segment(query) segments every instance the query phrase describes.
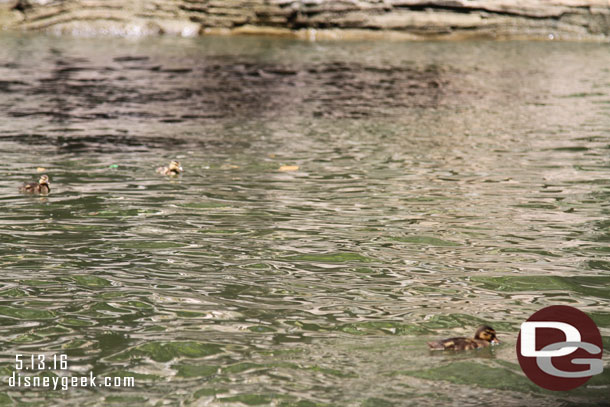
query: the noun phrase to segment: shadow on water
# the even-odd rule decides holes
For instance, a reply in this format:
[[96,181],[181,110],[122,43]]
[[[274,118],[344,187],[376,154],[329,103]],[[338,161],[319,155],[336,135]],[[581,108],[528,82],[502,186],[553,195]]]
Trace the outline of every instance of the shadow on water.
[[[103,153],[122,152],[141,152],[153,150],[178,151],[190,148],[202,149],[235,148],[246,149],[249,145],[248,141],[214,140],[190,140],[173,136],[156,137],[103,134],[89,136],[73,135],[75,136],[65,135],[20,134],[16,135],[0,136],[0,142],[12,142],[34,147],[38,146],[55,147],[60,154],[69,154],[91,152]],[[58,129],[57,132],[68,133],[70,129]]]
[[[19,94],[39,101],[38,106],[26,108],[20,104],[11,106],[6,113],[10,117],[42,116],[58,123],[76,123],[80,121],[117,120],[127,117],[158,120],[167,123],[200,120],[220,120],[230,118],[270,118],[297,113],[301,115],[342,119],[388,116],[409,108],[436,108],[447,92],[447,84],[455,74],[432,64],[424,67],[369,65],[337,61],[312,64],[278,64],[266,62],[252,62],[239,57],[228,56],[207,58],[188,68],[167,68],[151,61],[149,57],[115,57],[111,66],[98,66],[81,58],[70,58],[59,54],[49,65],[37,70],[38,78],[0,82],[0,92],[14,95]],[[10,65],[13,71],[20,72],[21,65]]]

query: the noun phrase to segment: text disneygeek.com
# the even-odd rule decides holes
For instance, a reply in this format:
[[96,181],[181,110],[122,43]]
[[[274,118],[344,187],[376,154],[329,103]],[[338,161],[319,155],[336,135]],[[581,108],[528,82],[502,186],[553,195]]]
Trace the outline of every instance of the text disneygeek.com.
[[68,362],[67,355],[63,354],[57,355],[47,355],[39,354],[27,355],[17,354],[15,360],[15,370],[8,379],[9,387],[18,388],[43,388],[57,390],[67,390],[73,387],[135,387],[135,377],[102,377],[94,376],[92,372],[85,376],[57,376],[21,374],[22,370],[32,374],[55,370],[68,370]]

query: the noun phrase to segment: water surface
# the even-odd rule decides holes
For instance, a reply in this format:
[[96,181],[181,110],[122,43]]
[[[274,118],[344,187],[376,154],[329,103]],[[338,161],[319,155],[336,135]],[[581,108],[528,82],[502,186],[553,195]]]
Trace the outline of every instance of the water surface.
[[[47,405],[379,406],[474,405],[584,405],[605,401],[610,390],[609,372],[591,379],[585,387],[566,393],[544,392],[522,375],[514,350],[519,324],[547,305],[566,304],[588,313],[600,327],[606,348],[610,348],[610,207],[610,55],[605,44],[503,42],[351,42],[315,43],[259,38],[77,39],[3,35],[0,39],[0,242],[0,336],[3,380],[0,403]],[[51,375],[135,376],[135,388],[49,391],[8,388],[16,354],[68,354],[69,371],[49,371]],[[446,336],[471,335],[480,323],[492,324],[504,344],[493,349],[459,354],[430,354],[425,341]],[[16,187],[44,172],[52,178],[52,193],[47,197],[21,196]],[[177,179],[158,176],[154,168],[178,158],[187,171]]]

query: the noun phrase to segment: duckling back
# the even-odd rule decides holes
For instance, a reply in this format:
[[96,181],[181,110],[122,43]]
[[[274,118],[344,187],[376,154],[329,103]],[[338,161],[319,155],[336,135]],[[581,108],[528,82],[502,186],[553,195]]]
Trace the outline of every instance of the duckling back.
[[38,183],[26,183],[19,187],[19,192],[24,193],[35,193],[36,188],[38,185]]

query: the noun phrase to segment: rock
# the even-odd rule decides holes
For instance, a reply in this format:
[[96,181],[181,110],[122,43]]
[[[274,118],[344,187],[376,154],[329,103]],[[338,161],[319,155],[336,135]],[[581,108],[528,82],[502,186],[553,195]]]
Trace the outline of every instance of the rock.
[[0,0],[0,27],[6,29],[45,30],[76,35],[147,35],[166,34],[187,36],[210,33],[245,34],[277,34],[309,39],[330,38],[357,38],[361,37],[417,39],[512,38],[584,40],[610,41],[610,2],[606,0],[350,0],[134,0],[127,2],[119,0]]

